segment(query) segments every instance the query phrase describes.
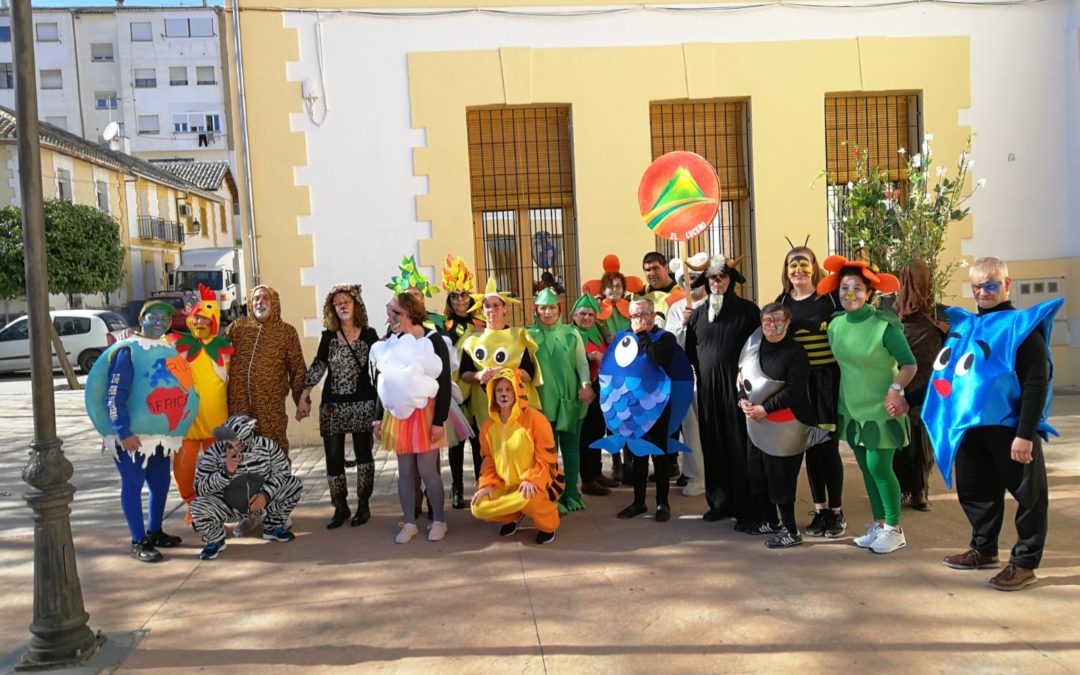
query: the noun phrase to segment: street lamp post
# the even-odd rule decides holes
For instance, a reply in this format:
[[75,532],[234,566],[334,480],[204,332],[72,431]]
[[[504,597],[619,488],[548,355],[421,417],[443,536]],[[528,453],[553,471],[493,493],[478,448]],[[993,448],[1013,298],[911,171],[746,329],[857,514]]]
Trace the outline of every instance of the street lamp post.
[[56,429],[48,291],[35,63],[30,0],[13,0],[11,14],[16,92],[19,182],[22,205],[26,287],[30,345],[34,432],[30,456],[22,477],[33,488],[23,496],[34,511],[34,605],[29,648],[16,667],[21,670],[57,667],[83,661],[96,651],[101,641],[89,627],[77,571],[69,516],[74,487],[69,481],[74,469],[63,453]]

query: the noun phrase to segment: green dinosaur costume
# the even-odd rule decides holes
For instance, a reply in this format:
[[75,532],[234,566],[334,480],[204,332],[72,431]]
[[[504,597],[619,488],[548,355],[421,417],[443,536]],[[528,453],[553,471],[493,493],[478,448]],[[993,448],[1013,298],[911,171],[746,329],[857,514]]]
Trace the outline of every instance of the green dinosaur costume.
[[[539,390],[541,409],[555,430],[563,460],[566,483],[566,488],[560,502],[560,510],[567,511],[581,510],[585,508],[578,485],[580,469],[580,433],[587,406],[577,398],[581,387],[591,387],[588,362],[582,340],[576,328],[559,321],[548,327],[538,319],[528,330],[537,345],[537,356],[544,378]],[[550,289],[543,289],[534,301],[537,306],[559,305],[558,296]]]

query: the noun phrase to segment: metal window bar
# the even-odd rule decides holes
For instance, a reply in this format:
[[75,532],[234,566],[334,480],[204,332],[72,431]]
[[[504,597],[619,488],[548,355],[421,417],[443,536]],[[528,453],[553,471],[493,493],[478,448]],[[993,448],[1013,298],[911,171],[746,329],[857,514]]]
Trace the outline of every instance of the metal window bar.
[[500,291],[511,291],[523,304],[511,306],[510,323],[521,326],[532,322],[534,296],[543,286],[552,286],[558,292],[567,318],[580,283],[574,210],[569,106],[470,108],[467,113],[474,222],[474,248],[477,265],[477,283],[482,287],[492,275]]
[[[753,199],[750,142],[751,121],[748,101],[686,101],[650,104],[650,119],[653,160],[671,151],[691,151],[707,159],[716,170],[720,181],[721,204],[717,215],[707,230],[688,242],[689,255],[705,250],[710,254],[742,259],[740,269],[748,281],[739,289],[740,295],[756,301],[754,240],[753,235]],[[679,244],[656,237],[656,249],[670,259],[679,255]]]
[[826,195],[830,254],[838,254],[850,258],[855,254],[853,242],[847,242],[840,231],[837,204],[839,198],[847,192],[847,182],[853,179],[857,151],[868,150],[871,166],[888,173],[890,189],[899,190],[899,201],[906,200],[908,193],[907,162],[908,156],[899,152],[902,147],[906,153],[917,152],[920,146],[922,119],[922,102],[919,93],[902,94],[873,94],[853,96],[826,96],[825,101],[825,120],[826,161],[828,180]]

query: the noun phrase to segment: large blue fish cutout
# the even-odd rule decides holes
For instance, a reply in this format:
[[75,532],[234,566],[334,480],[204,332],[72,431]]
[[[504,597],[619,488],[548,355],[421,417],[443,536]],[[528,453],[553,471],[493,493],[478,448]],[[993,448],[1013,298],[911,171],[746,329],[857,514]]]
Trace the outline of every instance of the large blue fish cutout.
[[[693,371],[685,352],[678,345],[670,368],[671,376],[662,368],[655,365],[639,347],[637,336],[628,330],[617,334],[606,352],[599,369],[600,405],[610,435],[592,443],[590,447],[616,453],[626,446],[637,456],[663,454],[663,450],[642,437],[656,424],[669,402],[671,406],[670,421],[666,433],[668,437],[668,452],[689,452],[690,448],[672,437],[679,428],[693,400]],[[649,337],[655,344],[660,338],[662,332],[649,333]]]
[[[1040,330],[1048,346],[1054,317],[1063,303],[1063,297],[1023,310],[993,312],[979,316],[960,308],[949,308],[946,313],[950,321],[950,331],[942,350],[934,360],[930,383],[921,413],[928,435],[934,447],[936,462],[947,486],[952,488],[952,470],[956,454],[967,430],[972,427],[997,425],[1014,427],[1018,424],[1021,390],[1015,371],[1016,353],[1022,342],[1035,330]],[[1050,434],[1059,435],[1046,421],[1050,411],[1051,397],[1049,392],[1037,430],[1045,442]],[[1052,391],[1053,365],[1050,361],[1050,386]],[[1047,360],[1051,356],[1047,347]]]

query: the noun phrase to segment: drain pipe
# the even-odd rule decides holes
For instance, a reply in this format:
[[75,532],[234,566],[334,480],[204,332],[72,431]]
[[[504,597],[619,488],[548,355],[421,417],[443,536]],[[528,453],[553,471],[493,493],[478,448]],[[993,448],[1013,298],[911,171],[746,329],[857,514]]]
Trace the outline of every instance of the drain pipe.
[[245,175],[246,201],[248,216],[248,235],[251,249],[250,264],[252,279],[252,289],[260,284],[260,278],[257,237],[255,221],[255,214],[252,187],[251,163],[249,145],[249,134],[247,120],[247,109],[245,89],[241,37],[239,0],[232,0],[233,25],[233,31],[236,55],[236,63],[238,94],[240,113],[241,136],[243,147],[243,159]]

